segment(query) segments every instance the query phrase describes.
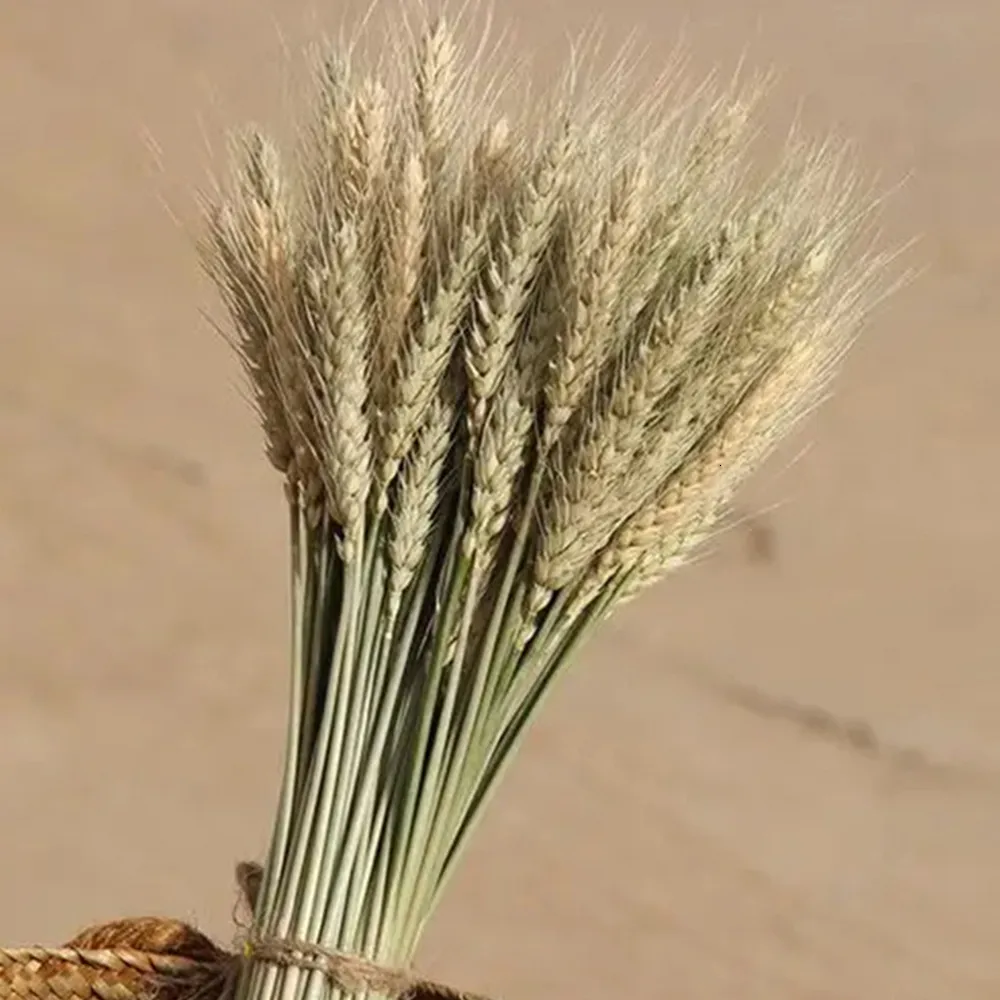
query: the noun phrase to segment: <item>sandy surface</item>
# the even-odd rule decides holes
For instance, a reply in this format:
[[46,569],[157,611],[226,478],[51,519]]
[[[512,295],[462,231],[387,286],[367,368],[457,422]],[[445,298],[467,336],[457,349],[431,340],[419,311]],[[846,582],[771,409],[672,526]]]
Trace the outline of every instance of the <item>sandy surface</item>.
[[[429,972],[516,1000],[557,996],[894,1000],[995,997],[1000,989],[1000,591],[1000,472],[995,441],[1000,430],[1000,220],[997,11],[987,0],[682,0],[672,3],[498,0],[542,54],[600,13],[613,40],[638,27],[654,53],[668,51],[684,25],[698,65],[729,64],[746,48],[750,64],[781,68],[777,111],[805,97],[807,120],[859,137],[869,165],[891,183],[910,176],[887,213],[892,238],[923,237],[911,261],[926,270],[913,287],[882,311],[796,465],[775,467],[743,501],[752,510],[783,502],[757,526],[774,538],[774,561],[756,562],[747,531],[734,531],[710,558],[642,599],[598,640],[538,726],[434,925],[422,957]],[[146,911],[180,916],[228,937],[233,862],[262,850],[278,774],[285,663],[284,519],[278,485],[262,461],[254,419],[239,396],[235,361],[199,316],[211,300],[171,209],[183,215],[219,125],[273,114],[280,81],[281,30],[293,46],[310,24],[302,3],[23,0],[0,5],[0,647],[0,941],[58,943],[87,922]]]

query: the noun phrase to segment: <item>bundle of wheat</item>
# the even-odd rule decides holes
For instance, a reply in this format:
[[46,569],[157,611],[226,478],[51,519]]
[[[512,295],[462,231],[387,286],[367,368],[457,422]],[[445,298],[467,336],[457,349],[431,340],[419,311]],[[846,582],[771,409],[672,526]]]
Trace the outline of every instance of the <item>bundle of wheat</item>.
[[[238,1000],[317,1000],[331,988],[327,953],[360,957],[369,967],[406,965],[492,789],[545,695],[587,637],[616,607],[684,561],[715,525],[742,481],[813,405],[873,302],[883,260],[858,245],[874,204],[855,181],[843,148],[791,139],[775,171],[751,186],[745,169],[752,110],[760,91],[703,87],[683,98],[670,86],[630,102],[617,69],[589,87],[576,62],[548,99],[506,119],[496,109],[510,96],[509,77],[489,78],[476,59],[465,61],[444,19],[404,32],[371,73],[360,72],[351,45],[329,54],[318,64],[312,116],[288,163],[266,137],[252,131],[237,141],[232,179],[207,200],[203,261],[224,299],[264,430],[269,459],[283,476],[291,516],[292,684],[284,781],[252,927]],[[334,976],[334,991],[392,992],[378,976],[350,984]]]
[[[744,181],[748,123],[757,92],[699,90],[686,102],[667,89],[625,111],[610,77],[580,100],[580,76],[573,68],[541,114],[497,118],[498,93],[461,54],[447,23],[437,19],[397,47],[373,75],[360,75],[349,50],[330,53],[319,66],[314,117],[287,170],[274,144],[255,132],[241,138],[233,181],[209,205],[204,259],[228,306],[264,428],[270,460],[284,476],[291,513],[294,679],[285,778],[254,929],[263,937],[334,949],[393,964],[407,962],[496,780],[545,694],[579,645],[614,608],[682,561],[715,524],[739,484],[817,398],[870,304],[877,261],[854,249],[872,202],[862,196],[841,150],[792,140],[775,172],[755,187]],[[242,983],[242,998],[313,1000],[326,986],[314,971],[265,965]]]

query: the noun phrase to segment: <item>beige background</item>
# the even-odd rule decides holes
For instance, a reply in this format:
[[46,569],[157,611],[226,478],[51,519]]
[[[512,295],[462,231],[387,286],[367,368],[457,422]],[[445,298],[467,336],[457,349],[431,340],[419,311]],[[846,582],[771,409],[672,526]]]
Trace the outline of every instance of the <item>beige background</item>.
[[[997,673],[1000,473],[995,442],[1000,426],[1000,165],[998,12],[989,0],[616,0],[498,0],[543,58],[601,14],[612,42],[637,28],[656,61],[685,28],[696,64],[776,66],[783,72],[773,105],[779,118],[804,97],[806,119],[859,138],[868,164],[890,184],[909,178],[887,212],[892,239],[923,238],[909,260],[925,273],[880,314],[797,462],[776,465],[743,500],[749,510],[782,505],[728,536],[711,557],[639,601],[596,642],[532,736],[427,940],[426,970],[504,997],[852,998],[997,997],[1000,985],[1000,677]],[[281,83],[279,27],[293,46],[311,23],[304,3],[224,0],[7,0],[0,9],[0,919],[3,943],[59,942],[89,921],[148,911],[188,918],[227,937],[234,861],[262,849],[277,783],[285,670],[285,541],[280,488],[263,461],[253,416],[240,398],[235,361],[199,315],[211,303],[184,232],[167,209],[183,212],[221,125],[273,115]],[[758,559],[761,538],[773,544],[772,560]]]

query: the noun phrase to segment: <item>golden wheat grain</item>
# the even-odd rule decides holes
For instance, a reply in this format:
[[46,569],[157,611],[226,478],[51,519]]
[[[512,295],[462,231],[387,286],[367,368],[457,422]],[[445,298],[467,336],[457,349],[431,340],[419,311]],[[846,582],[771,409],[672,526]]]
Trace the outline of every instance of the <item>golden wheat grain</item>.
[[[733,102],[716,99],[696,122],[694,136],[676,135],[665,129],[640,146],[629,136],[618,156],[627,163],[618,168],[607,196],[591,188],[580,206],[574,227],[576,287],[572,298],[573,320],[556,331],[557,336],[546,393],[546,443],[550,446],[568,423],[606,361],[662,285],[677,250],[688,234],[702,234],[726,223],[739,203],[730,196],[750,109],[758,96],[753,88]],[[693,280],[681,267],[681,284]],[[700,279],[705,279],[709,264],[707,259]],[[693,257],[690,253],[682,258],[687,265]]]
[[501,198],[508,193],[510,181],[519,177],[515,160],[517,151],[514,144],[510,124],[506,117],[501,116],[483,131],[475,146],[473,155],[475,176],[480,180],[480,196],[491,196],[496,199]]
[[391,378],[393,360],[403,343],[409,317],[420,284],[424,246],[427,236],[428,213],[427,180],[422,159],[416,152],[407,150],[404,154],[392,187],[384,196],[386,217],[381,237],[384,242],[379,303],[380,309],[374,384],[382,410],[387,406],[383,390]]
[[474,457],[471,496],[471,523],[464,540],[466,556],[477,555],[480,572],[488,573],[499,537],[511,513],[514,487],[523,469],[525,452],[536,414],[522,396],[519,372],[510,369],[487,419]]
[[385,238],[385,193],[387,178],[392,108],[387,90],[379,80],[366,77],[351,105],[348,120],[350,131],[346,143],[348,154],[345,172],[349,177],[347,194],[352,204],[351,217],[358,237],[359,249],[363,260],[364,304],[374,362],[382,326],[382,275],[389,246]]
[[716,270],[704,283],[691,284],[678,296],[666,296],[614,372],[608,392],[581,410],[580,431],[571,447],[560,451],[551,468],[549,500],[541,514],[540,547],[534,573],[537,586],[552,591],[566,585],[587,562],[591,550],[611,533],[620,514],[620,502],[628,494],[627,475],[639,451],[649,449],[649,430],[658,406],[666,410],[657,444],[661,455],[681,456],[698,434],[709,383],[717,376],[713,366],[693,363],[716,318],[731,274],[724,267]]
[[772,362],[675,475],[666,477],[652,501],[623,524],[594,562],[580,599],[589,599],[618,574],[628,578],[617,600],[626,601],[685,560],[691,551],[709,536],[740,486],[809,411],[831,379],[861,320],[870,275],[862,275],[853,286],[841,277],[822,296],[816,296],[797,338]]
[[238,138],[234,152],[236,175],[228,197],[210,215],[207,235],[201,247],[202,262],[223,293],[223,297],[234,318],[240,339],[236,346],[252,386],[265,431],[270,459],[285,473],[288,483],[315,521],[324,505],[321,436],[311,402],[308,376],[296,362],[299,327],[297,284],[298,251],[289,198],[275,145],[252,129]]
[[471,406],[470,421],[474,437],[481,433],[490,401],[508,367],[529,297],[538,280],[538,271],[556,225],[570,149],[569,136],[564,134],[542,156],[535,175],[529,179],[525,190],[508,216],[500,219],[500,228],[481,276],[475,299],[475,315],[465,344],[465,360]]
[[351,103],[347,147],[351,155],[346,167],[354,201],[360,205],[370,198],[385,169],[390,143],[391,110],[388,91],[380,80],[369,77],[364,79]]
[[447,270],[441,282],[431,293],[429,301],[418,301],[416,320],[410,327],[406,341],[398,353],[387,392],[387,408],[385,414],[385,433],[381,446],[380,490],[382,506],[387,503],[387,491],[414,438],[428,408],[449,368],[462,319],[470,308],[470,295],[485,250],[487,227],[485,220],[464,223],[456,236],[453,257],[446,263]]
[[745,479],[791,429],[811,393],[817,388],[817,371],[807,348],[792,352],[707,441],[703,451],[689,462],[658,498],[658,505],[626,529],[616,543],[618,571],[627,575],[627,581],[616,597],[619,603],[630,599],[687,559],[691,551],[707,538]]
[[415,55],[413,72],[416,119],[427,175],[433,187],[441,180],[448,151],[452,144],[455,131],[461,121],[461,113],[458,109],[462,97],[458,63],[458,51],[452,34],[444,17],[439,17],[427,27],[419,41]]
[[240,227],[230,206],[226,205],[213,212],[206,227],[208,234],[203,252],[206,269],[214,277],[224,304],[233,318],[239,335],[236,347],[253,392],[253,401],[264,432],[267,456],[278,471],[287,476],[293,459],[294,447],[278,385],[278,376],[270,354],[269,344],[274,332],[268,316],[266,294],[253,271],[249,270],[244,260],[245,249],[240,234]]
[[561,305],[567,314],[567,321],[554,329],[555,340],[551,350],[550,372],[545,394],[546,405],[545,446],[551,448],[571,418],[611,350],[611,329],[602,294],[608,283],[608,276],[603,269],[609,262],[609,254],[601,254],[600,241],[604,226],[595,222],[594,206],[588,203],[582,211],[591,214],[590,223],[581,231],[572,231],[573,239],[567,247],[568,265],[576,284],[574,297]]
[[571,322],[559,330],[546,395],[546,445],[551,446],[566,425],[608,355],[613,352],[618,325],[616,316],[623,290],[623,280],[631,264],[649,207],[650,165],[642,154],[621,169],[608,199],[606,214],[597,211],[593,201],[580,205],[578,218],[583,221],[580,240],[569,250],[575,257],[578,284]]
[[325,469],[330,500],[336,517],[344,529],[345,562],[356,554],[363,526],[366,502],[371,485],[373,464],[370,425],[369,377],[372,332],[367,316],[364,296],[366,258],[353,225],[344,222],[329,249],[329,265],[311,273],[311,289],[317,303],[321,337],[318,358],[321,367]]
[[456,419],[455,401],[442,392],[433,401],[413,447],[407,455],[399,480],[399,484],[392,510],[392,528],[389,545],[390,583],[390,607],[397,609],[402,596],[412,580],[424,556],[439,504],[442,473],[452,439],[452,433]]
[[301,180],[304,220],[301,228],[306,244],[306,253],[320,258],[340,223],[356,209],[349,194],[350,179],[348,140],[354,130],[351,120],[355,99],[352,70],[348,56],[338,52],[329,52],[312,69],[312,79],[314,111],[303,132],[298,151],[298,170]]

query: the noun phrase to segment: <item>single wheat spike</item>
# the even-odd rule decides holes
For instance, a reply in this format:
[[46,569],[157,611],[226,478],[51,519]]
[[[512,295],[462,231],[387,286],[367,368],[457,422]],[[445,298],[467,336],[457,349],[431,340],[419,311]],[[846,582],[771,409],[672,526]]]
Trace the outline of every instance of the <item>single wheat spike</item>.
[[489,403],[509,365],[525,310],[557,222],[562,186],[565,180],[570,146],[568,134],[562,134],[544,154],[533,177],[529,179],[508,218],[502,216],[475,297],[475,314],[465,346],[465,360],[471,406],[470,425],[475,439],[482,431]]
[[459,323],[469,310],[470,295],[485,246],[485,222],[461,224],[450,260],[443,262],[445,273],[440,283],[428,293],[430,298],[418,302],[416,313],[405,342],[397,356],[388,390],[380,455],[380,505],[383,509],[388,501],[388,490],[447,371],[454,350]]
[[219,288],[239,333],[237,348],[252,387],[265,432],[270,460],[284,473],[291,493],[315,521],[326,502],[320,464],[321,436],[310,400],[309,381],[295,362],[298,346],[297,294],[299,253],[277,148],[258,133],[250,131],[240,137],[235,151],[236,181],[210,214],[207,235],[201,247],[202,263]]
[[329,249],[330,265],[311,273],[311,289],[316,301],[322,341],[318,351],[321,370],[325,469],[333,512],[344,531],[344,560],[349,561],[356,553],[363,528],[366,503],[372,480],[372,454],[368,392],[371,355],[371,330],[367,321],[365,297],[365,257],[354,225],[344,222]]
[[461,96],[456,44],[445,19],[441,17],[428,26],[419,41],[414,59],[414,79],[416,120],[426,171],[432,186],[439,182],[447,153],[459,122],[458,102]]
[[486,420],[480,442],[474,454],[471,501],[471,523],[464,540],[466,556],[477,555],[480,572],[488,572],[495,554],[497,543],[511,512],[515,486],[524,468],[524,458],[536,415],[524,397],[519,373],[513,367],[508,372]]
[[385,219],[382,237],[384,244],[379,302],[380,310],[376,365],[373,383],[381,410],[386,407],[384,388],[390,379],[394,360],[404,341],[408,320],[418,292],[429,219],[427,180],[423,160],[416,152],[407,150],[390,188],[384,196]]
[[392,528],[389,551],[390,573],[390,607],[395,611],[423,558],[439,505],[442,474],[452,438],[456,417],[455,402],[444,394],[440,394],[432,402],[424,423],[403,465],[392,510]]
[[[623,170],[617,181],[605,217],[598,215],[592,202],[581,209],[582,230],[570,252],[576,255],[577,287],[571,322],[559,329],[546,395],[545,447],[551,447],[565,426],[607,357],[614,350],[615,313],[622,290],[622,283],[638,238],[647,206],[646,196],[649,190],[649,165],[642,156]],[[592,215],[589,225],[585,218],[588,212]]]
[[356,135],[356,101],[352,84],[352,70],[345,53],[331,52],[326,55],[314,69],[315,111],[305,130],[300,155],[306,221],[302,227],[307,243],[307,251],[311,257],[320,259],[338,227],[358,206],[351,201],[351,184],[355,194],[359,189],[358,179],[351,176],[350,159],[350,138]]
[[264,431],[267,456],[276,469],[284,475],[290,475],[294,454],[294,445],[278,383],[278,374],[268,346],[273,335],[272,324],[260,280],[259,267],[254,265],[254,259],[261,262],[275,255],[274,248],[258,256],[248,247],[242,234],[243,226],[231,205],[224,204],[213,210],[208,220],[204,253],[206,268],[215,280],[224,303],[232,317],[238,334],[237,351],[253,391],[253,401]]
[[473,203],[480,207],[490,202],[501,203],[512,197],[517,188],[526,165],[522,157],[523,151],[515,144],[509,123],[503,116],[485,128],[476,143],[473,153],[472,181],[474,185]]
[[359,248],[364,264],[364,303],[374,362],[377,348],[377,334],[381,335],[382,305],[382,275],[387,251],[383,222],[385,206],[383,194],[386,188],[392,119],[392,108],[388,92],[380,81],[369,78],[364,80],[350,107],[348,122],[350,131],[345,140],[348,154],[345,166],[347,192],[346,199],[358,236]]

